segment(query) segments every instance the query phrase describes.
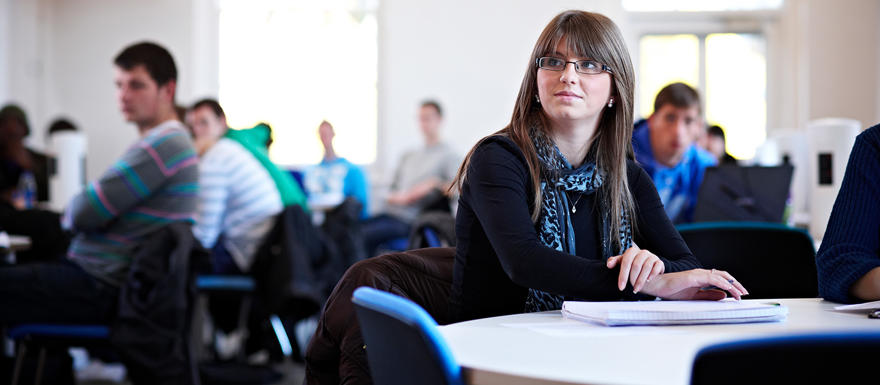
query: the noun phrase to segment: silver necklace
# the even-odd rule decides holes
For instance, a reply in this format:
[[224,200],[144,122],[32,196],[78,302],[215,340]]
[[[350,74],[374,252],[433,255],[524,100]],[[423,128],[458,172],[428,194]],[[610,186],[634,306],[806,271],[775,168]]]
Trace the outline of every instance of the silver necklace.
[[[583,193],[579,193],[578,195],[577,193],[577,197],[571,207],[571,212],[572,214],[576,213],[576,206],[581,197],[582,195],[583,197]],[[569,196],[567,191],[566,193],[569,197],[569,201],[571,200],[570,198],[570,194]]]

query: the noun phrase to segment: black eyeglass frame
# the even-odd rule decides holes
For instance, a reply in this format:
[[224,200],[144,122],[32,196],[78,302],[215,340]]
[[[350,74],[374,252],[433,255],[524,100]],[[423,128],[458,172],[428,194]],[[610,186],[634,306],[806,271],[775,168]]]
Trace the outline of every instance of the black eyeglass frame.
[[[599,74],[603,72],[607,72],[613,74],[612,68],[605,64],[592,60],[567,61],[556,57],[545,56],[537,58],[535,62],[537,68],[542,69],[559,72],[564,71],[568,63],[574,64],[576,72],[580,74],[593,75]],[[562,61],[565,63],[561,69],[557,69],[545,68],[541,66],[541,61],[544,59],[553,59]],[[595,73],[589,72],[583,72],[578,69],[582,67],[577,63],[583,63],[585,62],[590,62],[595,63],[600,66],[600,71]]]

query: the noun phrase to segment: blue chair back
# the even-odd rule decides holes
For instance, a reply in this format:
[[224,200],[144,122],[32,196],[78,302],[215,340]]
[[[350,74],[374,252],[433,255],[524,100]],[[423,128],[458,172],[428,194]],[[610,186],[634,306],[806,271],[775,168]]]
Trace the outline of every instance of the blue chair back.
[[429,227],[424,227],[422,230],[423,236],[427,247],[444,247],[440,239],[435,230]]
[[813,240],[805,231],[780,224],[755,222],[708,222],[682,225],[677,227],[685,242],[704,268],[726,270],[739,280],[750,293],[749,298],[795,298],[816,297],[818,293],[818,283]]
[[722,384],[781,383],[802,384],[831,383],[873,383],[877,378],[876,370],[877,354],[880,349],[880,330],[859,332],[828,332],[757,338],[711,345],[700,350],[694,361],[691,376],[691,384]]
[[393,294],[366,287],[360,287],[354,291],[352,298],[366,346],[367,358],[374,383],[382,385],[395,384],[419,384],[462,385],[461,370],[438,331],[436,322],[423,308],[409,300]]

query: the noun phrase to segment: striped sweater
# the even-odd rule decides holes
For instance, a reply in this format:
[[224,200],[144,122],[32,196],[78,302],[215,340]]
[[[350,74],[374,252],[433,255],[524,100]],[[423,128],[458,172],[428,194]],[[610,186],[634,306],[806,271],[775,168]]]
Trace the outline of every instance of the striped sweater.
[[177,121],[167,121],[146,132],[114,165],[97,180],[89,184],[83,192],[76,196],[66,210],[63,220],[65,226],[76,233],[68,252],[68,258],[83,267],[87,272],[112,285],[119,286],[125,281],[134,251],[143,239],[166,224],[177,221],[193,222],[197,203],[198,185],[197,157],[189,135],[181,123]]
[[840,190],[833,206],[832,212],[819,250],[816,257],[818,275],[819,295],[827,300],[843,303],[861,302],[849,294],[853,284],[872,269],[880,267],[880,125],[876,125],[861,133],[856,140],[850,156]]
[[227,250],[242,271],[248,271],[258,248],[274,224],[276,215],[282,211],[283,207],[281,196],[269,173],[253,155],[239,143],[227,138],[222,138],[205,153],[199,165],[199,180],[200,186],[198,212],[193,232],[196,238],[207,248],[213,248],[220,238],[223,247]]

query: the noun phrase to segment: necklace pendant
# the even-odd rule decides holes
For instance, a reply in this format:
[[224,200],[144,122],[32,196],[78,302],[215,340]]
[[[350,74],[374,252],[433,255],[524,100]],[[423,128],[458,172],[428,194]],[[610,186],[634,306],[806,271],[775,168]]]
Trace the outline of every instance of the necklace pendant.
[[572,209],[572,214],[576,213],[576,207],[573,206]]

